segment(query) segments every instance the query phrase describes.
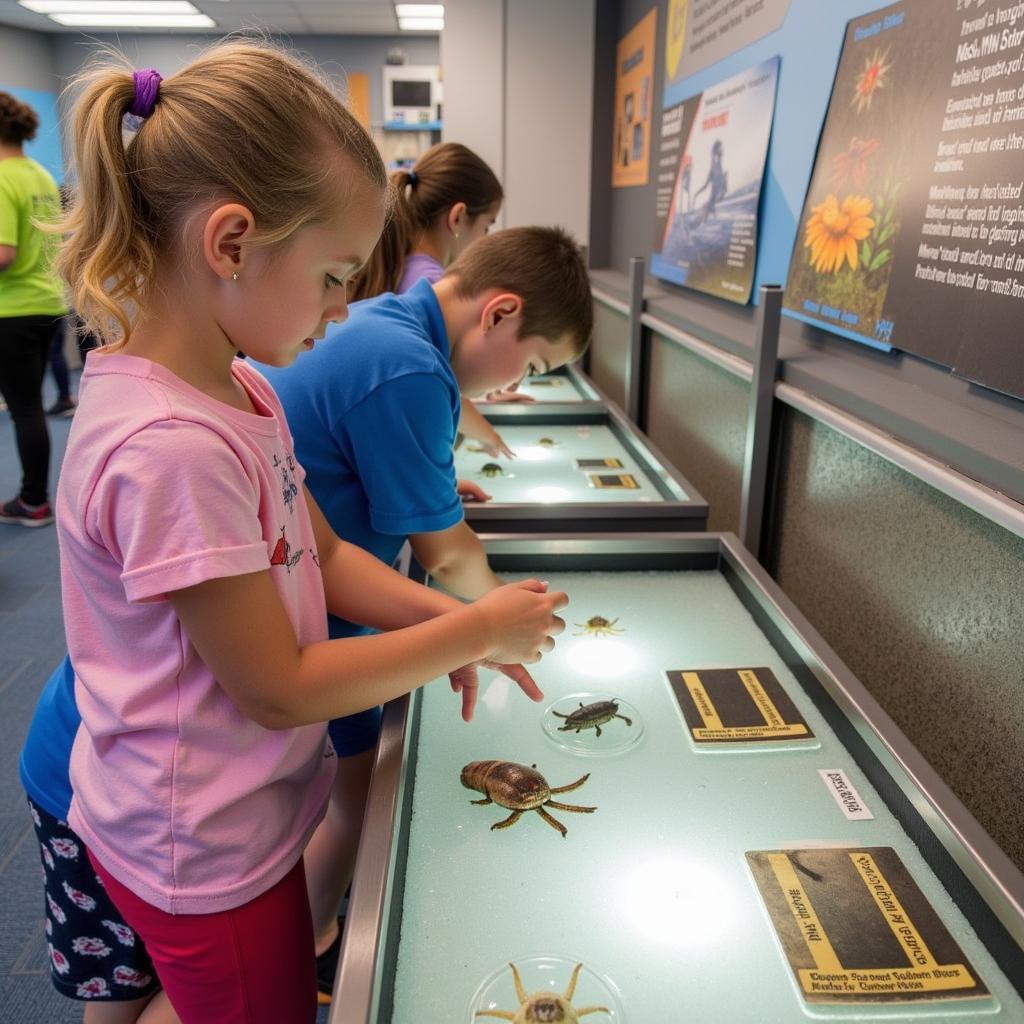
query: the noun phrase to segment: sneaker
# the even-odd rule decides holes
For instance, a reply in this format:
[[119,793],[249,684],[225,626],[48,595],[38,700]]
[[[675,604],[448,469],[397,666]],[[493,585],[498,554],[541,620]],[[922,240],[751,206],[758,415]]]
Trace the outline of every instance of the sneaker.
[[69,397],[67,398],[58,398],[52,407],[45,411],[48,416],[62,417],[65,418],[73,416],[77,407],[75,400]]
[[321,954],[316,957],[316,967],[318,994],[318,1005],[325,1006],[331,1003],[335,978],[337,971],[342,935],[344,927],[344,917],[339,917],[338,922],[339,930],[337,936],[330,946]]
[[39,527],[51,524],[54,520],[53,510],[48,502],[38,506],[31,506],[23,502],[19,496],[0,506],[0,523],[9,523],[18,524],[28,527]]

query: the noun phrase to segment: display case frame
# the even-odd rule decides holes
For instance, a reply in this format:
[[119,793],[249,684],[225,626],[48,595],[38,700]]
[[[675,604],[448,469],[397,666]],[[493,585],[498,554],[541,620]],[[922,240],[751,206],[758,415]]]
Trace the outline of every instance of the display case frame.
[[[1024,876],[989,836],[877,702],[733,534],[720,533],[660,534],[491,535],[482,538],[491,565],[499,572],[718,570],[890,809],[1013,986],[1024,997]],[[400,912],[419,726],[419,691],[385,706],[337,975],[329,1024],[389,1024],[391,995],[384,982],[393,975],[400,929]]]
[[483,409],[485,418],[500,431],[502,426],[598,426],[608,428],[641,470],[661,497],[658,501],[584,502],[557,501],[548,503],[491,501],[465,504],[465,521],[478,533],[496,534],[569,533],[584,531],[625,532],[648,531],[691,532],[705,530],[710,507],[699,492],[625,415],[613,402],[563,404],[553,403],[497,404]]

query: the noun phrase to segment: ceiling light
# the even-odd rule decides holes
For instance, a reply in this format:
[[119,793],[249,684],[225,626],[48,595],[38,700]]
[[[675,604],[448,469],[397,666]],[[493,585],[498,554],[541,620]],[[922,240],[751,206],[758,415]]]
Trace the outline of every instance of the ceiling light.
[[444,17],[400,17],[398,20],[400,30],[414,31],[415,30],[427,30],[440,31],[445,27]]
[[37,13],[48,14],[199,14],[198,9],[188,0],[19,0],[20,5]]
[[71,13],[69,14],[53,14],[49,17],[58,24],[75,27],[108,27],[141,28],[173,27],[177,28],[202,27],[215,27],[216,23],[205,14],[105,14]]
[[445,11],[443,4],[431,4],[397,3],[395,8],[398,18],[416,17],[443,18]]

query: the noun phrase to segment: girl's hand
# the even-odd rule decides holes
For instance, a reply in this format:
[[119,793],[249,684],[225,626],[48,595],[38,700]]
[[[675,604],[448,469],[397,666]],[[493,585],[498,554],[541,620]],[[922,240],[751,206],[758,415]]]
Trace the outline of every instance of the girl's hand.
[[522,664],[501,664],[489,661],[466,666],[449,674],[450,684],[453,692],[462,694],[462,719],[467,722],[471,721],[477,700],[479,682],[477,669],[481,666],[503,674],[517,684],[526,696],[535,702],[543,701],[544,696],[527,669]]
[[482,615],[486,630],[488,654],[484,660],[509,665],[526,664],[538,662],[543,654],[553,649],[555,636],[565,630],[565,622],[554,613],[568,605],[568,596],[563,592],[547,593],[547,583],[532,579],[496,588],[474,603],[473,607]]
[[468,503],[485,502],[491,500],[492,496],[486,492],[479,485],[472,481],[461,479],[456,481],[456,490],[463,502]]

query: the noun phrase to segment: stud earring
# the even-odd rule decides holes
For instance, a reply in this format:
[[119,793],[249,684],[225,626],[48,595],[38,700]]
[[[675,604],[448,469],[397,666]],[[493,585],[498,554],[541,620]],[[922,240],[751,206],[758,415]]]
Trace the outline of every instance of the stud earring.
[[232,275],[232,281],[236,282],[239,280],[239,276],[237,272],[233,272]]

